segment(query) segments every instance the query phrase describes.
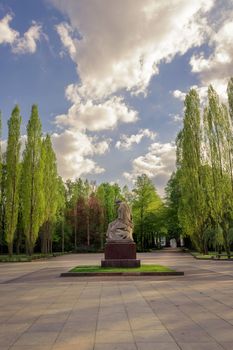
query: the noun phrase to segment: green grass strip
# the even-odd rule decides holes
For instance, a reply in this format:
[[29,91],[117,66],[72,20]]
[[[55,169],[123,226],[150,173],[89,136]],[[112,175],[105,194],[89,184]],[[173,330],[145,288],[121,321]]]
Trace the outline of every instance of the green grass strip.
[[69,272],[89,273],[104,272],[173,272],[175,271],[165,266],[157,265],[141,265],[140,267],[134,268],[117,268],[107,267],[95,266],[91,265],[93,266],[78,266],[70,270]]

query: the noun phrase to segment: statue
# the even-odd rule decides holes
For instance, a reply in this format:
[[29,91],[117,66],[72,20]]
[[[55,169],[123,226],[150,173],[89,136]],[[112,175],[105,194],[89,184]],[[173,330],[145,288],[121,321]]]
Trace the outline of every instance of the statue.
[[107,236],[107,240],[108,242],[113,241],[133,241],[133,235],[132,237],[133,229],[132,217],[130,209],[127,203],[117,199],[116,203],[118,206],[118,215],[117,219],[112,222],[108,225]]

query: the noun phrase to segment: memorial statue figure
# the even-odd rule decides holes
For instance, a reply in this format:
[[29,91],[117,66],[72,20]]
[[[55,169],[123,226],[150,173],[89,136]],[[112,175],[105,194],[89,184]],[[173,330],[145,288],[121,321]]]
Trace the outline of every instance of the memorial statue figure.
[[133,241],[133,228],[132,217],[130,209],[127,203],[120,200],[116,200],[116,203],[118,207],[118,215],[117,219],[112,222],[108,225],[107,236],[107,241]]

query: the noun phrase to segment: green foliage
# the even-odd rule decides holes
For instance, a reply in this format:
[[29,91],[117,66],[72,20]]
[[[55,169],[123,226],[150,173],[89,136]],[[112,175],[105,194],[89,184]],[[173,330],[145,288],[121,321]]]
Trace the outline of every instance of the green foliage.
[[161,227],[158,223],[160,219],[161,213],[162,202],[160,198],[157,193],[153,184],[147,175],[143,174],[137,178],[133,192],[133,196],[132,206],[134,226],[134,236],[137,243],[137,247],[142,250],[153,247],[155,239],[156,234],[166,232],[162,232]]
[[19,198],[20,172],[20,131],[21,120],[20,111],[17,105],[12,112],[11,117],[8,122],[8,138],[6,154],[6,172],[5,195],[5,236],[8,246],[9,254],[12,255],[13,251],[13,244],[15,232],[18,220]]
[[182,229],[178,216],[179,206],[181,199],[181,192],[179,180],[179,175],[180,171],[178,169],[176,172],[172,174],[170,179],[169,180],[165,189],[166,196],[165,200],[166,216],[166,223],[169,237],[171,238],[175,238],[177,240],[179,239],[181,234],[182,234]]
[[42,153],[42,135],[41,124],[38,113],[38,109],[36,105],[32,106],[31,116],[27,126],[27,139],[25,149],[23,155],[22,174],[22,186],[21,190],[22,202],[22,212],[25,236],[26,236],[29,254],[32,254],[35,243],[37,239],[39,230],[44,220],[44,210],[45,200],[43,188],[43,169],[44,167]]
[[[230,247],[232,240],[231,230],[233,226],[233,171],[232,164],[233,140],[232,136],[233,98],[233,81],[231,78],[228,85],[228,109],[224,104],[220,103],[218,96],[211,85],[208,90],[208,101],[207,105],[204,109],[203,116],[200,112],[199,99],[196,90],[190,90],[185,99],[185,106],[184,127],[177,137],[177,166],[178,170],[176,176],[177,183],[174,183],[177,190],[175,193],[168,185],[168,191],[167,195],[168,203],[168,209],[171,215],[178,213],[179,224],[181,225],[182,233],[190,236],[197,249],[201,252],[207,252],[208,246],[213,247],[217,250],[221,250],[223,246],[230,258]],[[178,201],[174,200],[174,192]]]

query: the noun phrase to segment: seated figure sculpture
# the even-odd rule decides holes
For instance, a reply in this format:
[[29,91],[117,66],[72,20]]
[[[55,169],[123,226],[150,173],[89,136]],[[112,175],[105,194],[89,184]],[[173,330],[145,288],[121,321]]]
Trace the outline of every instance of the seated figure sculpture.
[[107,241],[133,241],[133,235],[132,237],[133,229],[132,217],[130,209],[127,203],[117,199],[116,203],[118,206],[118,215],[117,219],[112,222],[108,225],[107,236]]

